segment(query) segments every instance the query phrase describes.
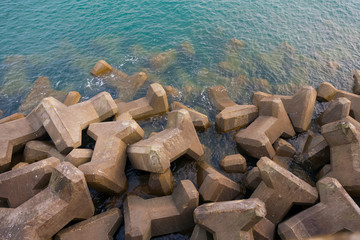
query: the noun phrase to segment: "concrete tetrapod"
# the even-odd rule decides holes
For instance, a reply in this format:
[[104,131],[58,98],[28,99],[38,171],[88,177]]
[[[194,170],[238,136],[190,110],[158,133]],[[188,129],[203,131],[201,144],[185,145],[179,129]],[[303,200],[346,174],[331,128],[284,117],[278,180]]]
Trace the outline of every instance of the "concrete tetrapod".
[[0,199],[7,201],[7,205],[11,208],[15,208],[22,204],[34,196],[45,188],[49,182],[51,174],[53,170],[60,162],[60,160],[52,157],[43,160],[36,163],[25,166],[0,174]]
[[267,213],[266,218],[275,224],[279,223],[294,204],[305,205],[309,205],[315,202],[318,197],[318,193],[316,189],[290,172],[280,166],[267,157],[262,157],[257,163],[257,167],[259,168],[262,180],[263,180],[253,193],[250,198],[257,198],[263,201],[266,205]]
[[36,109],[34,110],[38,118],[44,126],[47,132],[53,141],[57,149],[62,153],[68,153],[74,148],[81,146],[82,130],[88,127],[92,123],[102,121],[114,115],[117,111],[117,107],[110,94],[106,92],[102,92],[89,100],[68,107],[54,98],[50,97],[44,98]]
[[128,148],[128,155],[132,165],[136,169],[142,170],[155,173],[163,173],[170,167],[170,163],[185,154],[195,160],[200,160],[204,153],[202,146],[199,140],[195,129],[193,125],[192,120],[188,111],[183,109],[170,112],[168,115],[168,121],[165,130],[155,134],[147,139],[139,141]]
[[317,120],[318,122],[321,126],[331,122],[333,122],[341,120],[349,116],[351,106],[351,102],[347,98],[341,97],[342,98],[338,98],[331,101],[329,106],[328,107],[320,116]]
[[258,199],[248,199],[246,200],[228,201],[224,202],[204,204],[196,208],[194,212],[194,217],[195,223],[213,234],[214,239],[219,240],[240,240],[245,239],[250,240],[254,239],[252,229],[256,223],[258,223],[266,214],[265,204]]
[[166,93],[162,86],[158,83],[154,83],[149,86],[149,88],[145,97],[126,103],[117,100],[118,112],[116,116],[116,120],[126,120],[130,117],[135,120],[139,120],[151,117],[152,116],[165,113],[169,111],[169,107]]
[[248,126],[252,122],[255,120],[258,115],[258,108],[253,105],[239,105],[232,101],[228,95],[226,88],[221,85],[209,88],[209,96],[212,103],[220,112],[216,117],[216,126],[220,132],[227,132]]
[[304,132],[309,129],[315,104],[316,98],[316,91],[313,87],[309,86],[304,86],[296,92],[293,96],[272,95],[260,92],[255,92],[253,95],[253,104],[259,106],[261,99],[265,97],[269,97],[280,98],[282,101],[291,121],[296,132]]
[[74,149],[64,158],[64,162],[65,161],[72,163],[74,166],[79,167],[79,166],[88,162],[91,160],[93,154],[93,150],[91,149],[84,149],[76,148],[78,149]]
[[170,168],[163,173],[150,173],[150,175],[148,184],[151,193],[159,196],[164,195],[168,195],[172,193],[173,189],[173,184],[174,178],[173,180],[173,175]]
[[235,135],[235,139],[239,147],[244,151],[251,156],[255,158],[259,158],[266,156],[271,158],[275,155],[275,151],[272,145],[280,136],[286,137],[290,137],[295,135],[295,133],[288,116],[285,110],[284,106],[282,102],[279,98],[263,98],[260,103],[259,110],[259,117],[245,129],[241,130]]
[[121,121],[97,123],[90,124],[88,131],[88,135],[93,138],[96,142],[92,157],[91,162],[80,165],[79,168],[84,174],[87,182],[89,186],[99,191],[114,194],[119,194],[126,190],[127,186],[127,180],[124,172],[127,158],[126,153],[127,146],[138,141],[144,137],[144,131],[133,119],[128,121]]
[[11,160],[13,151],[18,149],[22,145],[31,140],[33,140],[45,134],[45,130],[42,125],[42,124],[37,118],[34,112],[31,112],[27,117],[12,121],[1,124],[0,125],[0,172],[10,169]]
[[71,226],[62,230],[56,235],[55,240],[77,240],[75,239],[82,240],[113,240],[113,236],[123,221],[123,218],[120,210],[116,208],[107,211],[93,217]]
[[199,194],[190,180],[182,180],[176,188],[171,196],[167,196],[149,199],[145,200],[135,195],[129,195],[124,204],[125,234],[125,240],[148,240],[152,237],[186,230],[194,226],[193,216],[193,212],[199,203]]
[[352,232],[356,232],[360,230],[360,209],[358,206],[336,179],[327,177],[321,180],[316,184],[320,195],[320,203],[303,211],[280,224],[278,230],[278,232],[282,239],[306,239],[310,237],[337,233],[345,229]]
[[20,119],[25,117],[25,115],[21,113],[16,113],[14,114],[13,114],[7,117],[5,117],[1,119],[0,120],[0,124],[1,124],[15,120]]
[[16,208],[0,208],[0,238],[6,240],[19,239],[44,240],[48,240],[67,224],[74,219],[87,219],[94,215],[94,208],[90,194],[84,177],[81,171],[76,168],[72,164],[63,162],[55,168],[51,176],[49,184],[47,188]]
[[54,157],[63,160],[65,156],[58,152],[52,142],[33,140],[35,141],[30,141],[26,143],[24,151],[24,156],[25,162],[31,163],[47,158]]
[[203,131],[210,127],[210,124],[207,116],[184,105],[176,101],[174,101],[171,105],[171,110],[177,110],[184,109],[188,111],[192,119],[194,126],[197,130]]
[[327,176],[336,178],[351,196],[356,197],[360,197],[360,175],[359,160],[358,156],[360,155],[360,123],[350,117],[345,118],[345,119],[322,126],[321,132],[330,147],[330,154],[331,172]]

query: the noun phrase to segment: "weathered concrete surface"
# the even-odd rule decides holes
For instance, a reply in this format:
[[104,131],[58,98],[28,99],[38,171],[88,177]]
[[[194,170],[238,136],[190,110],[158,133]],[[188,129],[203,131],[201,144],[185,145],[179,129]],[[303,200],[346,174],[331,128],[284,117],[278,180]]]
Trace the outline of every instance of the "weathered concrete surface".
[[337,180],[333,178],[324,178],[317,183],[317,187],[320,195],[320,203],[303,211],[287,220],[279,225],[278,232],[282,239],[303,239],[328,234],[334,234],[345,229],[354,232],[359,231],[360,227],[360,209]]
[[326,101],[330,101],[334,99],[343,98],[343,97],[348,99],[351,103],[350,108],[351,116],[355,116],[353,117],[358,121],[360,121],[360,96],[346,91],[336,89],[334,86],[327,82],[323,82],[319,87],[318,90],[318,99]]
[[204,201],[211,201],[215,202],[220,201],[226,201],[233,200],[236,196],[240,194],[244,191],[241,186],[241,185],[228,178],[222,174],[217,171],[212,167],[208,164],[202,161],[197,163],[197,183],[199,187],[199,192],[202,197]]
[[163,173],[150,173],[149,181],[148,183],[151,193],[159,196],[172,194],[173,189],[173,181],[174,183],[173,175],[170,169],[170,168]]
[[315,104],[316,98],[316,91],[313,87],[305,86],[300,89],[292,96],[287,96],[275,95],[273,96],[269,94],[258,92],[253,93],[253,105],[259,106],[262,98],[267,97],[271,97],[280,98],[282,101],[296,132],[304,132],[309,129]]
[[276,225],[264,217],[253,227],[253,231],[254,239],[257,240],[274,240],[275,230]]
[[319,180],[325,177],[326,177],[327,174],[331,172],[331,165],[329,164],[327,164],[323,166],[316,176],[317,179]]
[[252,229],[256,223],[258,223],[266,214],[265,204],[258,199],[249,199],[245,200],[229,201],[224,202],[204,204],[196,208],[194,212],[194,219],[196,224],[213,233],[214,239],[221,240],[226,240],[231,239],[235,240],[248,239],[254,239]]
[[330,123],[322,126],[321,132],[330,147],[330,161],[332,170],[329,176],[336,178],[349,193],[352,196],[360,196],[360,171],[358,161],[358,157],[360,154],[360,123],[350,117],[348,117],[340,121]]
[[168,121],[165,129],[149,138],[138,142],[132,145],[128,149],[128,155],[132,165],[136,169],[142,170],[155,173],[163,173],[170,167],[170,163],[185,154],[195,160],[200,160],[204,153],[202,146],[199,140],[195,129],[193,125],[192,120],[188,111],[183,109],[170,112],[168,115]]
[[40,76],[35,82],[32,88],[32,89],[22,104],[19,108],[19,111],[24,112],[29,112],[37,106],[43,98],[49,97],[53,97],[60,101],[64,101],[66,96],[66,92],[62,91],[59,91],[52,88],[51,85],[49,78]]
[[331,235],[315,237],[311,238],[307,238],[307,240],[356,240],[360,239],[360,234],[358,231],[357,233],[343,232],[344,233],[339,233]]
[[258,198],[266,204],[267,213],[266,218],[275,224],[281,221],[286,214],[294,204],[306,205],[314,203],[318,197],[318,193],[316,189],[290,172],[275,163],[267,157],[262,157],[257,163],[257,167],[259,168],[262,180],[263,180],[253,193],[250,198]]
[[33,164],[32,164],[0,174],[0,199],[6,200],[9,207],[11,208],[15,208],[34,196],[41,191],[46,187],[50,179],[51,174],[54,169],[60,162],[60,160],[52,157],[53,158],[48,158]]
[[210,127],[210,124],[207,116],[188,107],[176,101],[174,101],[171,105],[171,110],[177,110],[184,109],[188,111],[193,122],[195,129],[203,131]]
[[122,223],[123,219],[120,209],[114,208],[109,210],[84,221],[80,222],[62,230],[56,235],[55,240],[74,240],[78,239],[79,240],[83,239],[90,240],[113,240],[113,236]]
[[237,105],[234,101],[231,100],[225,87],[221,85],[216,85],[218,86],[211,87],[208,89],[209,93],[209,96],[210,100],[217,110],[221,111],[228,107],[232,106]]
[[72,163],[74,166],[79,167],[79,166],[88,162],[91,160],[93,154],[93,150],[91,149],[84,149],[76,148],[78,149],[74,149],[64,158],[64,162],[65,161]]
[[65,156],[59,152],[57,150],[55,146],[52,142],[34,140],[26,143],[24,151],[24,158],[25,162],[31,163],[47,158],[54,157],[60,159],[58,160],[63,160]]
[[275,150],[276,154],[276,155],[285,157],[289,157],[291,158],[296,154],[296,150],[294,146],[293,146],[288,142],[283,139],[280,138],[274,142],[273,146]]
[[82,97],[80,93],[76,91],[70,91],[67,95],[64,101],[64,103],[66,106],[70,106],[76,104],[80,102],[81,98]]
[[82,172],[71,164],[63,162],[55,168],[51,176],[49,184],[47,188],[16,208],[0,208],[0,239],[14,239],[48,240],[67,224],[74,219],[86,219],[91,217],[94,213],[94,208],[86,182]]
[[125,175],[126,155],[126,151],[128,144],[132,144],[140,140],[144,137],[144,131],[134,120],[122,121],[97,123],[90,124],[87,132],[90,137],[97,141],[96,142],[91,161],[78,167],[84,174],[87,182],[89,186],[99,191],[114,194],[118,194],[126,190],[127,186],[127,180]]
[[353,87],[353,91],[354,93],[359,95],[360,93],[360,72],[359,70],[355,70],[353,76],[354,83]]
[[213,238],[212,234],[207,231],[203,228],[198,225],[195,225],[195,226],[192,233],[190,240],[212,240]]
[[259,168],[257,167],[255,167],[248,171],[245,178],[245,182],[244,182],[247,189],[249,189],[253,191],[256,189],[261,182],[262,181]]
[[29,163],[25,162],[20,162],[11,168],[13,169],[12,170],[24,167],[25,166],[29,165]]
[[123,102],[117,101],[118,110],[118,114],[116,116],[116,120],[123,120],[126,114],[130,115],[134,120],[139,120],[151,117],[152,116],[165,113],[169,111],[169,107],[166,93],[162,86],[157,83],[155,83],[150,85],[150,86],[145,97],[127,103]]
[[315,171],[321,168],[330,161],[330,149],[328,144],[325,139],[322,135],[317,135],[311,136],[311,134],[308,138],[307,143],[306,143],[302,154],[298,158],[305,167],[309,168],[314,171]]
[[45,134],[45,130],[42,125],[33,112],[31,112],[27,117],[12,121],[4,123],[0,125],[0,172],[7,170],[10,168],[11,159],[13,151],[15,151],[24,144],[29,141],[37,138]]
[[99,60],[94,67],[90,73],[95,76],[102,78],[103,82],[117,89],[118,91],[118,98],[122,101],[128,101],[133,98],[138,89],[143,85],[148,78],[145,72],[141,72],[137,73],[131,76],[129,76],[125,73],[113,67],[104,60]]
[[117,106],[109,93],[103,92],[88,100],[68,107],[52,97],[44,98],[36,109],[34,110],[38,118],[44,126],[47,132],[53,141],[57,149],[62,153],[68,153],[74,148],[81,146],[81,142],[82,130],[88,127],[92,123],[102,121],[114,115],[117,111]]
[[349,116],[351,104],[351,102],[346,98],[340,97],[342,98],[338,98],[331,101],[330,104],[326,110],[321,114],[317,120],[317,121],[321,126],[331,122],[333,122],[341,120]]
[[5,117],[1,119],[0,120],[0,124],[8,122],[22,118],[26,117],[25,116],[24,114],[20,113],[16,113],[14,114],[13,114],[7,117]]
[[282,102],[279,98],[263,98],[260,103],[259,110],[259,117],[245,129],[241,130],[235,135],[235,139],[239,147],[244,151],[251,156],[255,158],[259,158],[266,156],[271,158],[275,155],[275,151],[272,145],[280,136],[286,137],[290,137],[295,135],[295,133],[288,116],[285,110],[284,106]]
[[225,133],[230,131],[239,129],[247,126],[252,122],[258,117],[258,109],[256,106],[252,105],[235,105],[227,107],[223,110],[217,115],[215,120],[217,129],[221,132]]
[[152,237],[186,230],[194,226],[193,216],[193,212],[199,203],[199,194],[190,180],[183,180],[178,185],[171,196],[167,196],[145,200],[135,195],[129,195],[124,204],[125,234],[125,238],[128,240],[137,239],[148,240]]
[[227,172],[240,173],[245,173],[247,169],[246,160],[241,154],[236,154],[232,155],[229,155],[225,157],[220,161],[220,165],[223,170]]

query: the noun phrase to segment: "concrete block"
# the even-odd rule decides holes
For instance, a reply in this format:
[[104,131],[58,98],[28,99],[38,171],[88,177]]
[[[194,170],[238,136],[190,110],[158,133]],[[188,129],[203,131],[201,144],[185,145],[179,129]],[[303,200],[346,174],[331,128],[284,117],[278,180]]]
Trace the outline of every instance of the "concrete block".
[[293,146],[288,142],[283,139],[280,138],[274,142],[273,146],[275,150],[276,154],[277,155],[279,156],[292,158],[296,153],[296,150],[294,146]]
[[353,76],[354,83],[353,87],[353,91],[354,93],[359,95],[360,93],[360,72],[359,70],[355,70]]
[[200,160],[204,154],[202,146],[199,140],[191,119],[189,112],[183,109],[170,112],[168,115],[168,122],[164,130],[147,139],[139,141],[128,148],[128,155],[132,165],[136,169],[156,173],[163,173],[170,167],[170,163],[174,161],[182,155],[186,155],[195,160]]
[[44,141],[33,140],[26,143],[24,151],[24,156],[25,162],[30,163],[31,163],[44,159],[52,157],[58,158],[59,160],[63,160],[65,156],[59,152],[57,150],[55,146],[52,142]]
[[272,145],[280,136],[287,137],[295,136],[295,132],[292,126],[289,118],[285,110],[284,106],[282,102],[279,98],[263,98],[260,103],[259,110],[259,117],[245,129],[241,130],[235,135],[235,139],[239,147],[249,155],[255,158],[259,158],[266,156],[271,158],[275,155],[275,151]]
[[64,158],[64,162],[65,161],[72,163],[74,166],[79,167],[79,166],[88,162],[90,162],[91,159],[93,154],[93,150],[91,149],[84,149],[76,148],[78,149],[74,149]]
[[155,198],[145,200],[135,195],[129,195],[124,204],[125,234],[125,238],[128,240],[137,239],[148,240],[152,237],[183,231],[194,227],[193,212],[199,203],[199,195],[194,185],[188,180],[183,180],[174,190],[173,195]]
[[204,204],[196,208],[194,212],[194,219],[196,224],[203,228],[204,228],[213,233],[213,237],[218,240],[239,239],[254,239],[252,229],[256,223],[257,223],[266,216],[266,211],[265,204],[258,199],[249,199],[245,200],[229,201],[213,203]]
[[25,166],[0,174],[0,199],[7,200],[7,205],[11,208],[15,208],[19,206],[34,196],[45,188],[49,182],[51,174],[54,169],[60,162],[60,160],[52,157],[43,160],[36,163]]
[[267,213],[266,218],[275,224],[279,223],[291,208],[293,204],[308,205],[315,203],[318,197],[318,193],[316,189],[290,172],[283,168],[266,157],[262,157],[257,163],[257,167],[259,168],[262,180],[263,180],[253,193],[250,198],[257,198],[263,201],[266,205]]
[[327,177],[321,180],[316,184],[320,195],[320,203],[303,211],[280,224],[278,230],[278,232],[282,239],[305,239],[311,237],[337,233],[345,229],[352,232],[360,231],[360,209],[350,196],[336,179]]
[[275,224],[270,221],[264,217],[253,227],[253,235],[255,240],[272,240],[274,239],[275,231]]
[[335,96],[337,92],[337,90],[333,85],[328,82],[324,82],[322,83],[321,83],[317,90],[317,100],[320,101],[331,101]]
[[245,184],[246,188],[251,190],[254,191],[258,186],[261,182],[262,181],[259,168],[258,167],[254,167],[249,171],[247,173],[245,179]]
[[208,164],[202,161],[197,163],[197,183],[199,187],[199,192],[202,197],[204,201],[213,201],[213,202],[233,200],[236,196],[242,194],[244,191],[241,186],[241,185],[228,178],[222,174],[217,171],[212,167]]
[[218,86],[211,87],[208,89],[209,93],[209,96],[210,100],[217,110],[221,111],[228,107],[238,105],[233,101],[231,100],[225,87],[221,85],[216,85]]
[[328,144],[325,139],[322,135],[317,135],[311,136],[310,134],[304,148],[304,152],[299,156],[299,160],[300,160],[302,165],[308,167],[313,171],[315,171],[321,168],[330,161],[330,149]]
[[203,131],[210,127],[210,124],[207,116],[201,113],[196,111],[193,109],[189,108],[182,104],[178,102],[174,101],[171,105],[171,110],[177,110],[184,109],[188,111],[193,122],[195,129]]
[[174,180],[173,175],[170,169],[168,169],[163,173],[150,173],[149,181],[148,183],[151,193],[157,195],[161,196],[164,195],[168,195],[172,193],[173,189],[173,184]]
[[103,60],[99,60],[95,65],[91,71],[90,73],[95,76],[100,76],[100,75],[108,73],[112,71],[112,66],[105,61]]
[[225,157],[220,161],[220,165],[223,170],[230,173],[232,172],[235,173],[245,173],[247,169],[246,160],[241,154],[235,154],[233,155],[229,155]]
[[80,102],[81,98],[82,97],[80,93],[76,91],[70,91],[67,95],[64,101],[64,103],[66,106],[70,106],[76,104]]
[[93,154],[91,160],[91,162],[80,165],[79,168],[84,174],[87,182],[89,186],[101,192],[105,192],[113,194],[119,194],[126,190],[127,186],[127,180],[124,172],[127,158],[126,153],[127,146],[138,141],[144,137],[144,131],[133,119],[128,121],[121,121],[97,123],[90,124],[88,131],[88,135],[93,138],[96,142]]
[[212,234],[207,231],[203,228],[198,225],[195,225],[195,226],[192,233],[190,240],[213,240]]
[[317,121],[321,126],[331,122],[333,122],[341,120],[349,116],[350,111],[351,103],[347,98],[338,98],[331,101],[330,104],[326,110],[321,114],[317,120]]
[[74,148],[81,146],[82,130],[88,127],[92,123],[102,121],[114,115],[117,111],[117,106],[109,93],[103,92],[86,101],[70,106],[66,106],[54,98],[50,97],[44,98],[35,110],[36,115],[41,122],[57,148],[62,153],[69,153]]
[[94,208],[86,182],[82,172],[71,164],[62,162],[55,168],[51,176],[49,184],[47,188],[16,208],[0,208],[0,239],[21,239],[44,240],[50,239],[53,236],[73,219],[87,219],[94,215]]
[[25,166],[29,165],[29,163],[25,162],[20,162],[11,168],[13,169],[12,170],[24,167]]
[[24,114],[20,113],[16,113],[14,114],[13,114],[7,117],[5,117],[1,119],[0,120],[0,124],[8,122],[22,118],[26,117],[25,116]]
[[120,209],[114,208],[109,210],[79,223],[73,225],[62,230],[56,235],[55,240],[73,240],[77,239],[82,240],[80,239],[93,240],[113,240],[113,236],[122,223],[123,219]]

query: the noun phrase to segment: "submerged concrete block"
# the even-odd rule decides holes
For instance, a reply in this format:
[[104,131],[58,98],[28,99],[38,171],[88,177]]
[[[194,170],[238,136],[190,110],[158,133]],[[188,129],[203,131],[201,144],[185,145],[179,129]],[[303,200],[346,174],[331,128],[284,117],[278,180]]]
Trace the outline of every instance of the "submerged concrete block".
[[120,209],[114,208],[107,211],[97,215],[79,223],[73,225],[69,227],[62,230],[56,235],[55,240],[74,240],[79,239],[79,240],[83,239],[90,240],[113,240],[113,236],[122,223],[123,219]]
[[127,240],[136,239],[149,240],[151,237],[178,232],[194,227],[193,212],[199,203],[199,194],[190,180],[183,180],[175,189],[171,196],[167,196],[149,199],[145,200],[135,195],[129,195],[124,204],[125,233],[125,237]]
[[282,101],[291,121],[296,132],[303,132],[309,129],[315,104],[316,98],[316,91],[313,87],[305,86],[300,89],[292,96],[285,96],[265,94],[260,92],[255,92],[253,96],[253,104],[259,106],[262,98],[266,97],[270,97],[280,98]]
[[295,133],[288,116],[285,110],[284,106],[282,102],[279,98],[265,98],[261,100],[259,110],[259,117],[245,129],[241,130],[235,135],[235,139],[239,147],[244,151],[251,156],[255,158],[259,158],[266,156],[271,158],[275,155],[275,151],[272,145],[280,136],[286,137],[290,137],[295,135]]
[[204,204],[196,208],[194,212],[194,217],[195,223],[213,233],[213,237],[218,240],[239,239],[254,239],[253,236],[252,227],[262,219],[266,214],[265,204],[258,199],[248,199],[246,200],[228,201],[224,202]]
[[320,195],[320,203],[303,211],[280,224],[278,230],[278,232],[282,239],[305,239],[310,237],[337,233],[345,229],[348,231],[355,232],[359,231],[360,227],[360,209],[354,201],[348,194],[336,179],[327,177],[321,180],[316,184]]
[[35,139],[45,134],[45,130],[42,125],[33,112],[31,112],[27,117],[12,121],[1,124],[0,125],[0,172],[10,169],[10,165],[13,151],[19,150],[17,149],[27,142]]
[[199,140],[191,119],[189,112],[183,109],[170,112],[168,115],[168,121],[165,130],[162,131],[144,140],[142,140],[132,145],[128,149],[128,155],[132,165],[136,169],[142,170],[155,173],[163,173],[170,167],[170,163],[185,154],[195,160],[200,160],[204,153],[202,146]]
[[349,116],[351,104],[350,100],[346,99],[348,98],[338,98],[331,101],[330,104],[326,110],[321,114],[317,120],[317,121],[321,126],[331,122],[333,122],[341,120]]
[[288,142],[283,139],[279,138],[278,141],[277,139],[273,145],[274,148],[277,156],[288,157],[292,158],[296,153],[296,150],[294,146],[293,146]]
[[34,110],[38,118],[44,126],[47,132],[53,141],[57,149],[62,153],[68,153],[74,148],[81,146],[82,130],[88,127],[92,123],[102,121],[114,115],[117,111],[117,106],[109,93],[103,92],[86,101],[68,107],[54,98],[50,97],[43,99],[37,108]]
[[165,113],[169,111],[167,96],[165,91],[161,85],[157,83],[150,84],[150,86],[145,97],[127,103],[123,102],[117,102],[118,109],[118,113],[116,116],[116,120],[120,120],[124,119],[124,115],[129,115],[135,120],[139,120],[151,117],[152,116]]
[[96,123],[90,124],[88,131],[88,135],[93,138],[96,142],[91,161],[78,167],[84,174],[87,182],[90,187],[102,192],[106,192],[114,194],[118,194],[126,190],[127,186],[127,180],[125,175],[126,153],[127,146],[140,140],[144,137],[144,131],[134,120],[122,121]]
[[241,173],[245,173],[247,169],[246,160],[241,154],[236,154],[232,155],[229,155],[225,157],[220,161],[220,165],[223,170],[227,172]]
[[148,183],[151,193],[157,195],[168,195],[172,193],[173,189],[173,181],[174,181],[172,172],[171,172],[170,168],[163,173],[150,173],[149,181]]
[[60,159],[58,160],[63,160],[65,156],[63,154],[59,153],[55,147],[51,142],[34,140],[27,143],[26,143],[24,151],[24,156],[25,162],[30,163],[31,163],[47,158],[54,157]]
[[210,124],[207,116],[190,108],[186,107],[186,106],[176,101],[171,104],[171,110],[177,110],[184,109],[188,111],[193,122],[194,126],[197,130],[199,130],[203,131],[210,127]]
[[93,154],[93,150],[91,149],[84,149],[76,148],[78,149],[74,149],[64,158],[64,162],[65,161],[72,163],[74,166],[79,167],[79,166],[88,162],[91,160]]
[[360,123],[350,117],[345,118],[345,119],[322,126],[321,132],[330,147],[330,161],[332,170],[328,176],[336,178],[349,193],[352,196],[360,197],[360,177],[359,160],[358,156],[360,155]]
[[241,185],[228,178],[222,174],[217,171],[212,167],[208,164],[202,161],[197,163],[197,183],[199,187],[199,192],[202,197],[204,201],[211,201],[215,202],[220,201],[226,201],[233,200],[237,195],[242,194],[244,190],[242,189]]
[[82,172],[71,164],[63,162],[54,169],[50,179],[49,186],[44,190],[16,208],[0,208],[0,239],[21,239],[44,240],[50,239],[54,235],[73,219],[86,219],[91,217],[94,213],[94,208],[86,182]]
[[7,205],[11,208],[15,208],[31,198],[44,189],[47,185],[50,179],[51,174],[54,169],[60,162],[60,160],[52,157],[29,165],[0,174],[0,199],[7,200]]
[[15,120],[22,118],[26,117],[25,116],[24,114],[20,113],[17,113],[13,114],[7,117],[5,117],[1,119],[0,120],[0,124],[1,124]]
[[290,172],[283,168],[266,157],[262,157],[257,163],[263,181],[260,184],[256,189],[251,196],[251,198],[257,198],[263,201],[266,205],[267,213],[266,218],[275,224],[281,221],[286,214],[294,204],[306,205],[314,203],[318,197],[318,193],[316,189]]

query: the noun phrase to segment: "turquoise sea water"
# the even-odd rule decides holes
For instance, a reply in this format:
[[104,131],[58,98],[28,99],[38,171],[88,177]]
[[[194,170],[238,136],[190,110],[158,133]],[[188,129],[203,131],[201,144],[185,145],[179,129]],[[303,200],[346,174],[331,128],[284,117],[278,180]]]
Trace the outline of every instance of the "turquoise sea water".
[[[136,97],[144,96],[149,83],[156,82],[176,87],[182,91],[182,102],[209,115],[213,122],[216,112],[207,100],[206,87],[222,83],[227,87],[232,98],[240,103],[249,102],[252,91],[257,90],[283,94],[293,93],[297,86],[307,84],[317,87],[322,81],[329,81],[339,88],[350,91],[352,84],[352,70],[360,67],[360,6],[356,0],[305,0],[301,1],[291,0],[286,1],[274,0],[240,0],[236,1],[224,0],[211,1],[196,0],[165,1],[95,0],[91,1],[79,0],[50,1],[22,0],[2,0],[0,4],[0,109],[7,115],[16,112],[38,76],[49,76],[53,88],[66,91],[77,90],[87,99],[104,90],[109,91],[116,99],[118,91],[88,74],[98,59],[104,59],[114,66],[130,75],[145,69],[149,74],[149,80],[138,92]],[[236,153],[236,147],[232,140],[232,133],[223,135],[217,134],[213,127],[206,132],[199,134],[201,141],[212,150],[211,160],[215,165],[224,155]],[[176,58],[165,71],[155,71],[149,62],[152,56],[167,50],[176,52]],[[153,123],[145,122],[141,125],[149,131],[162,129],[167,120],[163,117],[156,119]],[[246,47],[235,47],[228,43],[232,37],[244,41]],[[186,55],[181,46],[185,42],[194,49],[195,54]],[[176,179],[183,179],[184,170],[174,174]],[[339,69],[330,68],[329,62],[339,63]],[[130,185],[134,187],[139,180],[135,176]],[[169,237],[166,239],[184,239],[183,235]],[[117,200],[109,199],[104,208]],[[131,168],[127,175],[137,176]],[[118,240],[123,238],[119,232]],[[246,79],[245,83],[238,79]],[[194,168],[186,165],[185,168]]]

